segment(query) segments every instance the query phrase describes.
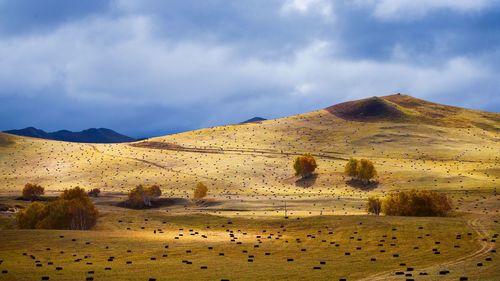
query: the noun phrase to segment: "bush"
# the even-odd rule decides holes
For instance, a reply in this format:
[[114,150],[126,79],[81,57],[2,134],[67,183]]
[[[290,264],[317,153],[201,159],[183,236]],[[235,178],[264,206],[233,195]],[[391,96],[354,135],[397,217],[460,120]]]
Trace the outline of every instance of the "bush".
[[60,196],[61,199],[68,200],[72,200],[89,201],[90,203],[90,199],[84,189],[77,186],[77,187],[71,189],[67,189],[63,191],[63,192]]
[[24,187],[22,191],[22,197],[25,199],[30,200],[34,200],[38,197],[44,194],[44,189],[42,186],[35,184],[27,183]]
[[45,216],[46,206],[43,204],[38,202],[34,202],[29,205],[25,209],[18,212],[16,216],[17,223],[19,228],[24,229],[32,229],[36,228],[37,223],[42,220]]
[[358,163],[357,168],[357,177],[363,181],[363,182],[368,183],[371,179],[377,175],[375,168],[373,164],[374,163],[369,160],[365,159],[361,159]]
[[356,180],[361,180],[364,184],[368,184],[370,180],[376,176],[377,174],[376,170],[372,161],[365,159],[358,160],[353,158],[350,158],[347,163],[344,170],[345,174]]
[[293,167],[295,171],[295,175],[304,178],[311,176],[317,167],[317,165],[315,159],[312,155],[308,154],[304,154],[306,155],[298,156],[296,159]]
[[99,197],[101,191],[99,190],[101,189],[95,188],[91,190],[88,193],[89,196],[92,197]]
[[382,209],[385,214],[391,216],[446,216],[452,210],[452,203],[446,194],[443,194],[431,191],[421,191],[413,190],[409,191],[403,191],[391,194],[383,200]]
[[345,167],[345,173],[349,176],[355,178],[353,177],[357,177],[358,174],[357,171],[358,160],[353,158],[350,158],[348,161],[348,162]]
[[152,201],[156,199],[161,196],[161,190],[159,186],[153,185],[146,189],[143,185],[138,185],[136,188],[132,189],[129,193],[127,202],[130,207],[137,208],[152,207]]
[[379,215],[381,211],[382,207],[382,201],[377,197],[371,197],[369,198],[368,199],[367,208],[367,212],[370,213],[377,215]]
[[71,189],[65,190],[58,199],[47,204],[42,204],[37,202],[31,203],[28,207],[17,214],[16,218],[19,228],[24,228],[31,229],[35,228],[40,229],[61,229],[84,230],[92,228],[96,223],[98,214],[97,210],[85,191],[78,187]]
[[208,190],[208,189],[203,183],[199,182],[198,183],[196,186],[193,197],[195,201],[203,198],[206,197]]

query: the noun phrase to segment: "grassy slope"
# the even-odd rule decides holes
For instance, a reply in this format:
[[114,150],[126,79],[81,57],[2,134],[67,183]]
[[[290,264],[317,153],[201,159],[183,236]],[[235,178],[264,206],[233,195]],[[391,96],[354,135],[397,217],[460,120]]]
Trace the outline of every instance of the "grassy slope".
[[[325,110],[257,123],[210,128],[147,140],[140,148],[125,144],[107,145],[77,144],[1,135],[0,154],[0,195],[17,196],[25,182],[40,182],[51,194],[76,185],[88,188],[99,187],[110,196],[100,199],[99,208],[103,214],[97,230],[88,232],[62,231],[12,231],[12,219],[0,213],[0,228],[4,243],[0,244],[0,269],[8,269],[9,273],[0,276],[0,280],[21,279],[21,273],[28,281],[46,274],[62,280],[85,276],[87,270],[96,270],[95,277],[120,280],[155,277],[161,280],[174,276],[178,279],[254,279],[264,276],[276,279],[300,279],[305,275],[318,279],[335,280],[343,276],[355,278],[386,270],[395,273],[402,261],[422,271],[433,264],[463,256],[478,248],[481,242],[469,223],[481,215],[487,227],[488,240],[498,231],[499,198],[496,194],[500,175],[499,114],[482,112],[438,105],[404,96],[382,97],[403,114],[404,118],[392,121],[385,120],[347,121]],[[413,218],[378,218],[366,216],[323,216],[332,215],[364,214],[364,201],[367,196],[408,188],[433,189],[449,193],[454,199],[457,210],[469,214],[447,219]],[[204,181],[209,187],[209,195],[219,203],[204,207],[178,205],[150,211],[126,211],[108,205],[122,199],[120,194],[140,183],[157,183],[161,185],[165,196],[190,197],[196,181]],[[373,159],[379,172],[380,187],[372,191],[362,191],[346,185],[342,173],[345,160],[352,156]],[[456,280],[463,275],[489,281],[499,277],[496,255],[490,263],[484,261],[488,254],[484,253],[458,264],[445,267],[452,273],[440,279]],[[309,151],[317,156],[319,167],[317,180],[297,186],[291,167],[295,155]],[[288,240],[261,239],[261,245],[256,238],[264,230],[276,234],[282,224],[286,224]],[[237,234],[243,245],[234,246],[225,230],[239,230],[249,235]],[[209,235],[207,240],[191,240],[187,232],[191,227]],[[33,255],[45,265],[36,268],[33,259],[22,255],[23,251]],[[283,215],[285,199],[291,219],[286,221],[276,218]],[[429,280],[435,280],[440,268],[429,268]],[[458,233],[463,235],[459,249],[452,246]],[[49,260],[65,269],[56,273],[53,267],[45,264]],[[328,262],[321,270],[312,270],[321,259]],[[391,243],[393,225],[397,228],[397,243]],[[168,258],[162,258],[164,244],[169,244]],[[186,236],[178,240],[174,238],[179,232],[182,227]],[[0,203],[19,204],[4,196]],[[152,229],[163,228],[164,234],[152,234]],[[382,246],[377,246],[383,234],[388,236]],[[254,263],[247,262],[249,253],[256,256]],[[476,263],[483,261],[486,265],[478,272]],[[73,262],[86,255],[90,256],[87,261]],[[107,256],[117,256],[115,262],[107,262]],[[439,248],[441,255],[432,255],[433,248]],[[182,264],[183,259],[194,261],[192,265]],[[401,258],[392,258],[393,252],[401,253]],[[285,262],[287,257],[296,258],[294,263]],[[331,237],[325,231],[331,227],[334,233]],[[372,256],[378,258],[375,264],[368,259]],[[312,239],[306,235],[315,233],[318,238]],[[227,256],[219,258],[218,252],[225,252]],[[200,269],[201,264],[209,266],[209,270]],[[134,261],[131,266],[124,263],[129,259]],[[303,240],[302,245],[295,242],[296,238]],[[306,247],[307,256],[299,250]],[[420,250],[413,250],[414,245],[420,245]],[[151,256],[159,257],[156,261],[149,260]],[[215,255],[207,247],[213,245]],[[263,255],[267,251],[273,254],[269,257]],[[206,224],[213,226],[207,233]],[[226,217],[209,216],[205,214],[222,215]],[[341,246],[330,245],[333,240]],[[232,226],[226,223],[231,216]],[[388,251],[380,254],[380,247]],[[111,265],[112,271],[103,270]],[[343,255],[350,250],[351,256]]]
[[[353,201],[365,198],[369,193],[347,186],[342,174],[345,160],[352,156],[369,158],[375,161],[381,185],[371,193],[384,193],[392,190],[414,188],[437,189],[450,192],[464,200],[495,192],[500,177],[500,145],[498,131],[481,129],[500,126],[498,114],[481,112],[434,104],[402,95],[382,97],[401,108],[402,113],[411,111],[413,116],[405,121],[346,121],[325,110],[321,110],[290,117],[250,124],[222,126],[151,139],[141,144],[175,144],[182,149],[151,149],[123,144],[106,145],[78,144],[8,136],[16,142],[0,148],[0,194],[17,194],[27,181],[40,182],[50,193],[78,185],[87,188],[99,187],[104,191],[124,192],[140,183],[158,183],[167,196],[190,197],[195,182],[202,181],[209,185],[210,195],[221,199],[268,200],[300,200],[323,198],[328,206],[339,197]],[[312,186],[296,185],[291,167],[295,154],[311,152],[318,157],[318,177]],[[346,204],[350,212],[359,211],[360,205]],[[322,207],[328,213],[339,209],[337,205],[329,209]],[[240,208],[237,203],[232,200],[231,207]],[[427,120],[433,115],[434,122]],[[321,208],[311,208],[319,212]]]

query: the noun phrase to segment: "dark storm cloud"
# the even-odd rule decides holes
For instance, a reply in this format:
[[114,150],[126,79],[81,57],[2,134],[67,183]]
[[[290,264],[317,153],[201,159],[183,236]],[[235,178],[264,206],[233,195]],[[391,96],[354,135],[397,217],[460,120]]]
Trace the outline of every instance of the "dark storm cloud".
[[136,137],[175,132],[208,126],[239,122],[254,116],[272,118],[318,109],[344,100],[402,92],[438,102],[493,111],[499,110],[500,14],[498,1],[452,1],[366,0],[344,1],[313,0],[197,1],[192,0],[176,1],[0,1],[0,130],[36,125],[45,130],[67,129],[78,130],[90,127],[108,127]]

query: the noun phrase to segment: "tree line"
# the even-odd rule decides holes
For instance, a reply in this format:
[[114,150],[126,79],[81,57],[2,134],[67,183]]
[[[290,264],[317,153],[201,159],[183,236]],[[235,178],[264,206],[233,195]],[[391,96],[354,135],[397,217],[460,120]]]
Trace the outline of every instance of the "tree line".
[[[446,216],[452,211],[452,200],[445,194],[427,190],[411,190],[409,191],[403,191],[392,193],[384,198],[374,197],[368,198],[366,209],[370,213],[378,215],[381,213],[391,216]],[[378,175],[373,162],[367,159],[360,159],[350,158],[347,162],[344,168],[344,173],[351,178],[351,181],[356,181],[365,185],[369,184],[371,180]],[[314,157],[310,153],[296,157],[293,167],[295,171],[295,175],[304,178],[310,177],[318,166]]]
[[[61,229],[84,230],[90,229],[96,224],[98,211],[85,190],[79,187],[65,190],[57,199],[45,204],[38,202],[33,202],[24,209],[18,212],[16,216],[16,220],[19,228],[28,229]],[[33,198],[33,193],[40,195],[43,194],[43,190],[39,188],[34,189],[32,184],[27,184],[23,192],[23,196],[29,196]]]
[[[44,193],[44,188],[37,184],[27,183],[24,187],[22,193],[22,199],[32,201],[26,208],[19,211],[16,215],[16,221],[19,228],[24,229],[58,229],[87,230],[95,226],[99,212],[90,198],[99,196],[100,190],[95,188],[86,193],[83,188],[77,187],[65,190],[62,194],[54,200],[47,203],[37,202]],[[162,193],[160,186],[154,185],[146,187],[141,184],[129,191],[127,199],[126,205],[133,208],[145,208],[152,207],[154,202],[159,199]],[[205,184],[198,182],[194,189],[193,196],[193,202],[197,203],[207,196],[208,189]]]
[[427,190],[409,190],[390,194],[384,198],[370,197],[367,204],[367,212],[378,215],[381,213],[391,216],[446,216],[452,211],[452,203],[450,198],[445,194]]
[[[100,189],[95,188],[87,192],[79,187],[65,190],[58,198],[46,204],[36,202],[44,193],[44,188],[37,184],[27,183],[23,189],[22,194],[22,199],[34,201],[23,210],[19,211],[16,216],[16,220],[20,228],[57,229],[69,229],[84,230],[92,228],[97,222],[98,212],[90,197],[99,197]],[[382,214],[399,216],[445,216],[451,211],[452,205],[451,201],[446,194],[430,191],[412,190],[393,193],[384,198],[370,197],[367,203],[367,211],[377,215]],[[133,208],[145,208],[152,207],[154,202],[159,199],[162,193],[160,186],[154,185],[147,187],[139,184],[128,193],[126,205]],[[367,159],[360,159],[350,158],[345,165],[344,173],[352,179],[367,184],[378,175],[373,162]],[[318,166],[314,157],[310,153],[296,157],[293,166],[296,175],[305,178],[312,176]],[[197,203],[208,195],[208,187],[199,181],[193,191],[193,201]]]

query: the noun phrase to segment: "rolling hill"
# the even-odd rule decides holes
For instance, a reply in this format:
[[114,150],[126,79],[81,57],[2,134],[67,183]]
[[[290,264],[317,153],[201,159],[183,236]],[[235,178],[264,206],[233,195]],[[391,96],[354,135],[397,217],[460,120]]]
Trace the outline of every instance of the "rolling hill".
[[[192,186],[199,181],[205,181],[211,185],[212,194],[226,198],[229,194],[254,197],[263,196],[319,196],[358,191],[347,185],[342,174],[345,161],[351,157],[369,158],[375,161],[379,174],[380,185],[377,192],[385,192],[396,189],[417,188],[452,190],[491,191],[496,188],[500,174],[499,114],[441,105],[398,94],[344,103],[316,111],[279,119],[209,128],[149,139],[128,144],[94,144],[66,143],[10,136],[9,145],[4,145],[0,150],[2,193],[17,192],[28,181],[40,182],[53,192],[71,186],[79,185],[88,188],[98,187],[108,191],[125,191],[140,183],[159,183],[170,194],[178,196],[190,196]],[[291,167],[294,156],[310,152],[318,158],[318,179],[306,189],[295,184]]]
[[[79,186],[89,189],[101,188],[100,198],[92,198],[100,212],[96,228],[89,231],[59,230],[20,230],[15,227],[13,212],[0,211],[0,233],[4,238],[0,248],[0,280],[73,280],[77,278],[112,280],[165,280],[173,276],[180,280],[268,280],[403,280],[498,280],[497,240],[500,229],[500,209],[498,189],[500,178],[500,114],[440,105],[400,94],[348,102],[315,111],[279,119],[215,127],[128,143],[102,144],[63,142],[0,133],[0,204],[4,209],[21,208],[30,203],[16,199],[27,181],[43,185],[49,196],[58,195],[64,189]],[[367,198],[409,189],[432,190],[447,194],[454,202],[452,217],[405,217],[368,215],[365,208]],[[369,190],[349,185],[343,167],[350,157],[372,159],[378,172],[378,186]],[[164,205],[156,209],[133,210],[120,207],[128,191],[140,184],[161,186]],[[299,181],[292,168],[295,157],[304,153],[314,154],[318,165],[316,176]],[[208,198],[196,204],[191,200],[194,188],[199,181],[208,186]]]

